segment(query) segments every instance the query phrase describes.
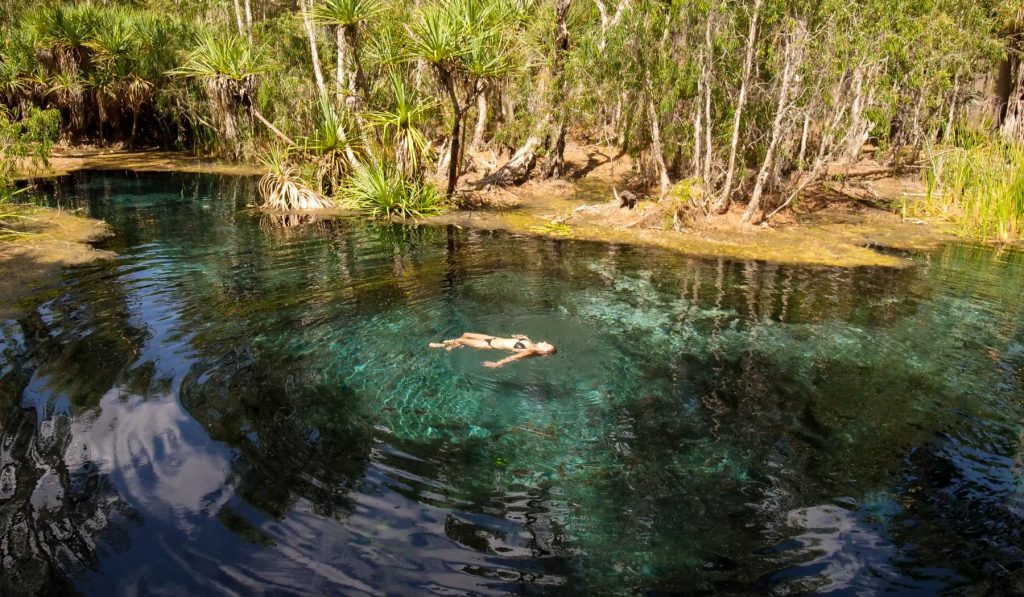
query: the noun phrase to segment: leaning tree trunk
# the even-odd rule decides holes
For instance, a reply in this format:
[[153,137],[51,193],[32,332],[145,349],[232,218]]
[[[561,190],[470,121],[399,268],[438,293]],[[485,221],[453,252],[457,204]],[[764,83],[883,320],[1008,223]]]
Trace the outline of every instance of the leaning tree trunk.
[[732,188],[736,167],[736,162],[743,111],[745,106],[753,65],[757,33],[758,21],[763,0],[755,0],[752,13],[746,48],[746,53],[742,78],[735,114],[728,167],[722,194],[714,208],[715,212],[721,214],[728,210],[730,204]]
[[482,184],[492,184],[501,186],[518,185],[524,183],[529,177],[536,162],[538,150],[545,144],[543,138],[538,136],[531,136],[502,167],[482,180]]
[[311,57],[315,79],[321,97],[327,97],[327,91],[321,67],[317,45],[316,32],[312,19],[312,4],[313,0],[308,0],[309,3],[307,7],[307,0],[300,0],[300,8],[302,12],[304,27],[306,31],[310,48]]
[[791,86],[794,78],[795,72],[799,67],[801,58],[799,45],[803,43],[803,23],[798,23],[796,29],[785,47],[785,61],[780,84],[779,96],[769,144],[755,181],[755,185],[748,205],[742,217],[743,223],[749,223],[760,208],[760,202],[765,185],[772,170],[774,157],[781,139],[786,116],[789,111],[790,105]]

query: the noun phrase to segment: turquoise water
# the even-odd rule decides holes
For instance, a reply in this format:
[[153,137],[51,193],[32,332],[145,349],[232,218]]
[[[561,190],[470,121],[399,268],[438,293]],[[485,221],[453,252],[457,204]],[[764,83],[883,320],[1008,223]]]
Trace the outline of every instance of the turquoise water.
[[[58,286],[42,291],[26,317],[0,323],[0,403],[4,408],[0,461],[0,592],[60,591],[70,586],[84,593],[325,594],[662,593],[930,592],[978,587],[995,591],[1019,590],[1024,579],[1024,418],[1024,254],[956,244],[932,253],[906,255],[910,267],[841,269],[695,259],[646,249],[540,239],[463,229],[372,225],[354,220],[276,222],[245,208],[255,190],[251,179],[194,175],[85,173],[57,180],[48,200],[108,220],[117,234],[102,245],[119,253],[117,259],[73,269]],[[494,354],[463,349],[448,353],[425,346],[465,331],[527,335],[555,343],[559,354],[490,370],[480,365]]]

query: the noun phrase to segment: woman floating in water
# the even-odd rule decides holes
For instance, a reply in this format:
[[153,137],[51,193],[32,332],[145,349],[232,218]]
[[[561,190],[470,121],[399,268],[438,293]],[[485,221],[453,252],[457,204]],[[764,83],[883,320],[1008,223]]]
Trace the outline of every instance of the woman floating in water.
[[460,338],[447,340],[442,343],[429,343],[431,348],[444,348],[449,351],[462,346],[467,346],[472,348],[505,350],[515,353],[499,361],[484,361],[484,366],[491,368],[496,368],[517,360],[534,356],[549,356],[557,352],[554,346],[546,342],[533,342],[523,335],[515,335],[511,338],[505,338],[475,333],[464,333]]

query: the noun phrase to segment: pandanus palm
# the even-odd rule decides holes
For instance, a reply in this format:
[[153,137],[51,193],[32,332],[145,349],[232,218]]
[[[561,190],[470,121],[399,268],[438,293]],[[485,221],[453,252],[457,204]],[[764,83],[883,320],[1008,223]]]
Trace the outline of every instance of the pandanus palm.
[[239,134],[238,109],[247,106],[252,110],[252,103],[259,85],[259,77],[264,69],[261,56],[248,42],[245,38],[231,34],[209,32],[200,38],[198,45],[190,54],[185,64],[170,73],[202,81],[209,100],[211,113],[215,126],[224,137],[228,148],[227,153],[233,157],[239,157]]
[[368,91],[365,76],[362,68],[360,52],[360,38],[361,30],[369,20],[382,12],[384,6],[377,0],[319,0],[314,4],[313,19],[318,23],[333,27],[335,31],[337,54],[336,76],[337,82],[337,95],[340,100],[347,96],[346,102],[351,108],[358,102],[358,94],[363,93],[364,99]]
[[485,80],[499,78],[512,70],[511,57],[504,30],[505,16],[499,4],[482,0],[442,0],[438,3],[422,9],[408,31],[411,57],[424,60],[432,66],[439,85],[447,96],[453,112],[448,172],[447,194],[451,196],[455,191],[459,174],[464,123],[470,104],[481,91]]
[[422,156],[426,153],[430,145],[421,128],[427,121],[437,102],[429,101],[420,101],[412,90],[407,87],[402,78],[397,72],[392,71],[389,75],[393,98],[393,104],[389,110],[371,112],[366,116],[367,122],[381,131],[384,142],[393,148],[397,166],[402,175],[415,179],[419,177]]
[[359,143],[360,133],[358,124],[348,109],[336,107],[329,97],[321,96],[318,103],[317,117],[313,136],[305,140],[305,150],[316,156],[318,181],[322,191],[335,191],[339,188],[341,179],[360,163],[358,152],[362,150]]

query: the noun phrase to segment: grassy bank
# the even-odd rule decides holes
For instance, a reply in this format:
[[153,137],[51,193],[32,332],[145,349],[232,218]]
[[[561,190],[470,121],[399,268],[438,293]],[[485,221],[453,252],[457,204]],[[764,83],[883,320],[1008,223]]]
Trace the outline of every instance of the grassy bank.
[[962,144],[939,152],[933,159],[928,174],[928,192],[923,200],[905,204],[905,214],[936,218],[948,223],[957,234],[965,237],[987,241],[1014,242],[1024,239],[1024,145],[998,141],[984,140],[979,143],[966,146]]

